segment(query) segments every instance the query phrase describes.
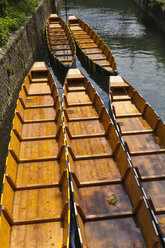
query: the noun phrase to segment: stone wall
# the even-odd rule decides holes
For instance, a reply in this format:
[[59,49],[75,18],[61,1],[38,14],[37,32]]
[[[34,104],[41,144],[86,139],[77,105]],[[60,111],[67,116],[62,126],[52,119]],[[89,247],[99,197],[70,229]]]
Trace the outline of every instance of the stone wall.
[[1,87],[0,94],[0,118],[1,126],[5,119],[6,114],[13,103],[13,95],[17,94],[21,84],[24,78],[27,73],[33,62],[37,57],[37,56],[42,57],[44,49],[43,45],[43,36],[46,20],[51,13],[50,2],[49,0],[42,0],[38,7],[37,7],[35,12],[32,16],[28,18],[27,24],[23,27],[22,27],[16,32],[10,35],[10,37],[5,49],[4,50],[0,49],[0,89]]
[[145,12],[153,21],[158,27],[161,30],[165,33],[165,10],[163,10],[160,4],[156,2],[152,4],[150,0],[133,0],[137,5],[141,7],[144,12],[145,10]]
[[28,18],[26,25],[19,28],[19,30],[11,34],[8,42],[4,49],[0,48],[0,183],[3,175],[3,170],[7,153],[8,141],[9,143],[11,125],[18,96],[22,83],[29,70],[33,63],[37,59],[42,60],[44,56],[46,47],[45,42],[44,36],[45,24],[47,19],[51,13],[51,7],[50,2],[53,0],[41,0],[33,15]]

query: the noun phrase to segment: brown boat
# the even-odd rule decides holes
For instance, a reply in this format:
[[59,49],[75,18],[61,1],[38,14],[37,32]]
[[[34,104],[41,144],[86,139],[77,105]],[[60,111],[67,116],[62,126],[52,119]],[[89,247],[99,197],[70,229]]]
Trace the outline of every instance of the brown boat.
[[127,157],[123,147],[119,141],[119,138],[108,114],[103,104],[94,88],[86,79],[79,69],[69,69],[64,86],[63,104],[65,128],[67,144],[67,151],[69,162],[69,170],[71,174],[71,191],[73,200],[77,226],[76,247],[121,247],[126,248],[139,247],[162,247],[154,223],[147,206],[145,197],[143,195],[136,176]]
[[59,66],[63,69],[69,68],[74,66],[75,64],[76,47],[71,35],[68,27],[61,17],[56,14],[51,14],[47,21],[46,26],[47,43],[51,56],[51,58],[56,67]]
[[165,167],[165,125],[163,122],[150,106],[137,91],[120,76],[112,76],[110,79],[110,103],[111,101],[115,120],[118,123],[119,131],[126,145],[126,149],[137,172],[141,185],[145,192],[150,202],[150,205],[157,220],[160,228],[160,233],[164,242],[165,240]]
[[68,19],[68,25],[78,48],[78,50],[83,59],[94,71],[98,71],[104,74],[105,75],[117,75],[116,67],[116,63],[113,55],[110,49],[109,48],[94,30],[88,25],[83,21],[75,16],[70,16]]
[[44,63],[38,62],[33,65],[21,88],[13,122],[13,128],[11,132],[11,138],[9,146],[9,151],[6,163],[3,185],[3,192],[1,196],[0,237],[0,248],[20,248],[29,247],[38,248],[42,247],[46,248],[51,247],[65,247],[69,248],[70,222],[70,200],[68,171],[65,156],[65,152],[60,105],[57,89],[52,77]]

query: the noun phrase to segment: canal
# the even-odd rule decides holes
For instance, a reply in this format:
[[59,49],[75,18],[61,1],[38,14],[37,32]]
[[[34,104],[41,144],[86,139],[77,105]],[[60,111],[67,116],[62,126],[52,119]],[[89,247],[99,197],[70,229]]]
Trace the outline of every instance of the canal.
[[[62,2],[64,3],[59,11],[59,13],[66,22],[65,2],[67,3],[67,15],[75,15],[90,25],[108,45],[112,51],[116,60],[118,70],[121,76],[129,82],[137,91],[143,95],[144,99],[150,103],[152,107],[165,122],[165,45],[165,36],[147,19],[139,8],[130,0],[83,0],[67,0]],[[109,99],[106,79],[100,78],[97,75],[97,80],[92,81],[91,77],[86,73],[78,59],[77,61],[77,65],[90,80],[94,85],[102,98],[107,109],[109,105]]]

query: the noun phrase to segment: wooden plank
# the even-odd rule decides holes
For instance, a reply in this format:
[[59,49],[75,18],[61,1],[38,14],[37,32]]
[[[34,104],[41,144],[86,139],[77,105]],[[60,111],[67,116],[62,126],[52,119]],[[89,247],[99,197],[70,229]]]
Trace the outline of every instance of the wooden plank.
[[163,233],[164,236],[165,234],[165,214],[159,214],[155,216],[157,217],[157,219]]
[[115,185],[104,185],[104,187],[101,186],[85,187],[79,189],[79,193],[81,205],[83,211],[86,216],[90,215],[94,215],[98,216],[102,214],[108,215],[119,214],[120,216],[120,212],[126,212],[131,210],[131,205],[129,199],[127,195],[124,191],[121,185],[117,184]]
[[50,119],[54,120],[55,118],[55,111],[53,107],[48,107],[50,108],[41,108],[29,109],[25,109],[24,112],[24,121],[37,120],[43,120]]
[[157,181],[143,182],[143,186],[148,197],[150,196],[154,205],[154,207],[156,211],[160,209],[163,209],[165,212],[165,199],[164,194],[165,180],[155,180]]
[[139,114],[140,113],[134,104],[130,101],[120,101],[116,102],[113,102],[113,105],[115,109],[116,116],[123,115],[137,114],[137,113]]
[[128,144],[130,151],[130,152],[143,151],[152,150],[150,151],[159,150],[161,149],[160,142],[157,138],[155,140],[152,134],[136,134],[138,135],[133,135],[123,136],[124,142],[125,140]]
[[36,189],[32,190],[28,190],[16,191],[15,194],[13,209],[13,216],[16,222],[17,221],[23,221],[43,219],[50,218],[59,217],[60,215],[61,205],[62,203],[61,198],[61,194],[59,188],[55,187],[57,188]]
[[1,205],[6,209],[10,216],[12,216],[13,198],[14,200],[14,191],[11,187],[7,180],[5,179],[4,183],[3,194],[1,201]]
[[108,181],[115,180],[119,180],[120,178],[119,170],[118,169],[117,165],[113,159],[111,158],[100,158],[102,159],[82,160],[76,161],[74,162],[75,172],[80,183],[87,182],[93,183],[91,182],[96,181],[102,182],[105,180],[110,180]]
[[150,131],[152,130],[148,123],[146,121],[143,117],[135,117],[131,118],[124,118],[126,119],[122,118],[118,118],[117,121],[120,127],[122,133],[123,132],[130,132],[135,130],[138,131],[148,130]]
[[83,106],[73,107],[69,107],[68,106],[67,111],[69,118],[75,119],[73,118],[84,118],[86,119],[91,118],[93,117],[98,119],[98,116],[96,111],[94,107],[89,105],[90,106]]
[[73,103],[79,103],[90,102],[90,99],[86,92],[69,92],[67,97],[68,101],[68,104]]
[[22,128],[22,138],[39,137],[45,136],[45,137],[47,136],[51,136],[56,135],[57,129],[55,122],[46,122],[40,123],[40,122],[38,123],[32,123],[24,124]]
[[51,95],[39,95],[37,96],[28,96],[26,100],[26,107],[37,106],[46,106],[53,105],[53,99]]
[[[102,246],[107,247],[122,247],[124,248],[129,247],[133,247],[135,243],[140,248],[144,247],[144,243],[143,238],[140,232],[139,228],[137,228],[132,218],[124,218],[120,219],[114,219],[98,221],[94,221],[85,223],[85,230],[88,247],[95,247],[97,248]],[[128,236],[128,232],[129,234],[129,239]]]
[[129,85],[125,82],[124,81],[121,77],[122,76],[111,76],[110,79],[110,85],[111,89],[114,88],[129,87]]
[[53,246],[60,246],[63,242],[63,231],[62,222],[58,221],[57,222],[43,223],[39,224],[23,225],[15,226],[12,228],[11,237],[11,248],[18,247],[18,248],[22,248],[28,245],[30,247],[43,247],[47,248]]
[[47,158],[55,156],[57,156],[58,150],[58,144],[56,140],[51,139],[49,140],[45,140],[29,141],[25,141],[21,143],[20,147],[20,151],[19,156],[20,160],[30,160],[41,159],[47,157]]
[[75,122],[77,121],[68,123],[68,127],[72,135],[83,135],[93,133],[98,134],[103,132],[104,130],[104,128],[102,124],[99,120],[85,120],[87,121]]
[[30,85],[30,88],[28,92],[29,95],[36,95],[44,93],[45,94],[49,94],[51,93],[50,88],[50,86],[46,83],[34,83]]
[[25,163],[21,163],[18,165],[17,176],[16,185],[19,187],[30,187],[40,185],[45,185],[49,186],[56,183],[57,184],[59,183],[60,175],[60,168],[58,163],[56,162],[58,161],[45,161],[43,162]]
[[1,231],[0,235],[1,241],[1,248],[9,248],[10,246],[10,237],[11,227],[7,220],[6,219],[3,212],[1,212],[1,218],[0,216],[1,226]]
[[112,150],[111,149],[108,141],[103,137],[99,137],[101,138],[89,138],[91,139],[86,138],[79,140],[72,140],[71,143],[73,150],[73,151],[75,154],[75,156],[83,155],[102,154],[107,153],[111,154]]

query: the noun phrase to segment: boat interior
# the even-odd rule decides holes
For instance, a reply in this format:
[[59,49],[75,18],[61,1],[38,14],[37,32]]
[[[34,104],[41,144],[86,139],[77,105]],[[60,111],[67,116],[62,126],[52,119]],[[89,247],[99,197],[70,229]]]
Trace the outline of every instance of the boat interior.
[[116,70],[116,63],[114,57],[112,53],[108,47],[104,42],[95,32],[92,28],[88,26],[85,22],[74,16],[69,16],[68,20],[68,24],[75,40],[82,52],[89,58],[91,62],[94,61],[94,65],[92,66],[98,65],[108,71]]
[[72,64],[76,51],[74,42],[72,38],[69,30],[67,25],[63,20],[61,17],[56,14],[51,14],[47,21],[46,27],[47,33],[47,41],[49,48],[49,49],[54,57],[58,59],[61,63],[67,66]]
[[165,169],[164,165],[165,157],[165,127],[164,123],[160,119],[157,114],[138,92],[131,86],[120,76],[111,76],[110,79],[110,95],[112,103],[114,115],[119,127],[120,132],[125,143],[128,151],[131,157],[132,162],[135,168],[143,186],[148,198],[155,213],[163,234],[165,237],[165,198],[164,194],[165,182]]
[[79,69],[70,69],[67,75],[64,87],[63,102],[64,116],[69,162],[69,168],[71,175],[71,191],[73,195],[75,212],[79,233],[79,237],[83,247],[145,247],[160,247],[156,230],[155,229],[152,220],[136,178],[122,146],[118,136],[107,112],[97,93],[93,87],[84,76]]
[[8,157],[6,163],[6,170],[3,182],[4,186],[1,201],[2,208],[1,215],[1,247],[4,248],[45,247],[67,247],[68,238],[70,213],[69,194],[69,183],[64,144],[64,139],[62,127],[62,122],[59,98],[57,89],[52,77],[45,64],[41,62],[37,62],[32,67],[22,86],[17,103],[9,147]]

